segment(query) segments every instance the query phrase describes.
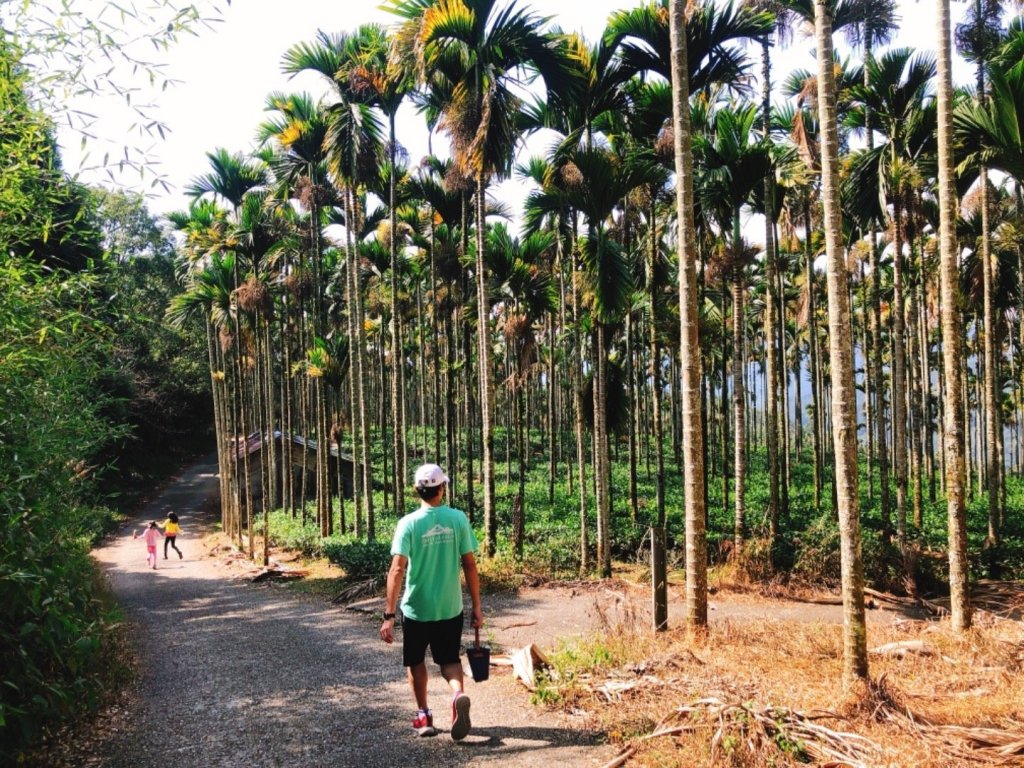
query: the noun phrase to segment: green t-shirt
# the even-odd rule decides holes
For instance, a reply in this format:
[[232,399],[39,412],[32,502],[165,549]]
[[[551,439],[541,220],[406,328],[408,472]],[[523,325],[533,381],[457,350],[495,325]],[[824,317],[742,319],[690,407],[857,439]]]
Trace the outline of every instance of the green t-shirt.
[[463,512],[445,505],[435,507],[424,506],[400,519],[396,527],[391,548],[391,554],[405,556],[408,560],[404,593],[400,605],[404,615],[416,621],[438,621],[452,618],[462,613],[463,603],[460,576],[462,556],[476,551],[477,541],[466,516]]

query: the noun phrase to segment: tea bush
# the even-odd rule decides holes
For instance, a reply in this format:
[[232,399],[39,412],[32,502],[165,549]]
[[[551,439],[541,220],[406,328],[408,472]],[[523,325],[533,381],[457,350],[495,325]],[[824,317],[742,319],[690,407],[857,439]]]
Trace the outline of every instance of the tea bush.
[[330,562],[343,568],[349,577],[380,576],[386,573],[391,563],[390,541],[364,541],[346,537],[326,539],[324,543],[324,553]]

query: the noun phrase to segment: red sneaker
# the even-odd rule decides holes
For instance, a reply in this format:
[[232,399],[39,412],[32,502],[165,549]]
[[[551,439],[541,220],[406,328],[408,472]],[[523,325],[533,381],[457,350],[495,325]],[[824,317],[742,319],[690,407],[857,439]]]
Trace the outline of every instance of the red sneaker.
[[451,736],[453,740],[461,740],[467,735],[471,727],[470,714],[470,699],[466,694],[459,692],[454,697],[452,703],[452,721]]
[[419,710],[411,723],[420,737],[434,736],[437,732],[432,723],[432,714],[428,711]]

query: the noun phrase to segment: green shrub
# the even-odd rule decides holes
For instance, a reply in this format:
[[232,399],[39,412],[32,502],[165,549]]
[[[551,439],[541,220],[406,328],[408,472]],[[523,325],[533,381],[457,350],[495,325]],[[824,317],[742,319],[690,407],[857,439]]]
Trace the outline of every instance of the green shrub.
[[805,531],[797,535],[794,541],[795,551],[792,572],[806,581],[832,587],[837,586],[841,580],[840,540],[838,527],[830,513],[826,513],[813,522]]
[[20,531],[6,529],[3,545],[17,541],[23,548],[19,556],[11,552],[0,567],[0,665],[4,670],[4,680],[0,692],[0,757],[12,758],[22,746],[33,743],[50,724],[95,706],[103,688],[101,676],[105,669],[104,641],[116,622],[117,616],[105,603],[99,576],[85,542],[40,541],[23,524]]
[[308,557],[319,557],[324,555],[324,540],[321,536],[313,517],[307,517],[304,524],[301,516],[293,518],[290,513],[279,510],[272,513],[270,517],[270,545],[300,552]]
[[371,541],[361,541],[347,537],[343,538],[333,538],[325,540],[323,546],[324,553],[330,562],[343,568],[349,577],[372,576],[380,576],[387,572],[391,561],[390,542],[381,540]]
[[89,545],[108,528],[113,512],[93,503],[94,457],[122,433],[103,416],[109,402],[95,386],[103,370],[105,334],[87,313],[90,280],[57,274],[46,276],[28,262],[9,260],[0,265],[0,338],[0,461],[0,671],[0,764],[10,764],[53,723],[93,707],[102,688],[105,641],[116,618],[106,605],[95,563],[88,554]]

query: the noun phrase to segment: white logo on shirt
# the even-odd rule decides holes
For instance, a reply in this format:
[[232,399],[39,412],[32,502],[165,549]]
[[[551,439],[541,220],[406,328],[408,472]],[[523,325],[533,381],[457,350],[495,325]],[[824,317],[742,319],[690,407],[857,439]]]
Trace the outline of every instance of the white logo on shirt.
[[422,541],[426,544],[434,544],[450,542],[454,540],[454,533],[453,529],[445,527],[439,524],[435,524],[432,528],[422,534]]

